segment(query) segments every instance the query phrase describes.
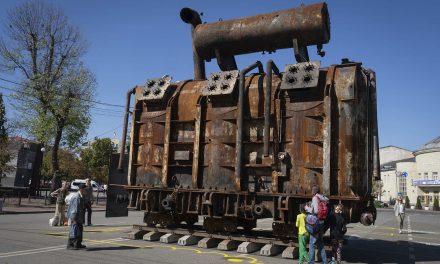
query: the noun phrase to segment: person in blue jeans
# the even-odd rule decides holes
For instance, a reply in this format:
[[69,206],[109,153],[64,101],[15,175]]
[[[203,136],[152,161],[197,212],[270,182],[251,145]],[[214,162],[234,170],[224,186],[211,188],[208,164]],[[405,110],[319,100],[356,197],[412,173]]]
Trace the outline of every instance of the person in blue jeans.
[[[313,264],[315,259],[315,245],[317,248],[318,252],[320,252],[322,260],[322,263],[327,264],[327,258],[323,242],[323,234],[324,228],[321,228],[318,232],[314,234],[310,234],[309,243],[309,264]],[[319,200],[326,201],[329,199],[319,193],[319,187],[317,186],[313,186],[312,191],[313,199],[312,197],[312,202],[311,206],[307,208],[308,213],[314,214],[317,215],[318,213],[318,206]],[[324,224],[322,220],[320,220],[320,225],[323,226]]]

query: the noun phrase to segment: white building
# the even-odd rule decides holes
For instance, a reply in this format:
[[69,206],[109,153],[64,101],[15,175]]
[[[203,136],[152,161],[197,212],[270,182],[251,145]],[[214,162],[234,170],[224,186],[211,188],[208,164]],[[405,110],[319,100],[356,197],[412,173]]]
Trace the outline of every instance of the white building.
[[[396,198],[398,193],[409,196],[410,202],[412,198],[416,199],[417,195],[413,198],[412,190],[408,193],[407,186],[407,178],[414,176],[415,158],[412,151],[393,146],[388,146],[386,147],[380,148],[379,153],[380,157],[381,175],[382,184],[381,193],[378,198],[383,201],[388,201]],[[402,177],[402,174],[407,177]]]
[[435,139],[425,144],[423,148],[419,150],[414,152],[416,159],[417,177],[411,182],[413,186],[419,190],[419,195],[421,196],[422,204],[428,204],[432,205],[434,197],[439,198],[440,184],[439,174],[440,172],[440,136]]
[[414,152],[393,146],[384,147],[380,149],[381,177],[382,183],[381,194],[378,198],[384,201],[396,198],[398,193],[408,197],[411,204],[415,204],[418,196],[420,196],[423,205],[432,205],[434,197],[439,198],[440,184],[439,174],[440,172],[440,136],[424,145],[421,149]]

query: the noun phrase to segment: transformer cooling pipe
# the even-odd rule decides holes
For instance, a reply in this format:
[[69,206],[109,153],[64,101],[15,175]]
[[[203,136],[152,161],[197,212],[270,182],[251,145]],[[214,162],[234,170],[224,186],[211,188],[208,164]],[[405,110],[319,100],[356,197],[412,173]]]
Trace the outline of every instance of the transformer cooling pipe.
[[[194,36],[194,31],[196,27],[202,23],[200,16],[198,12],[192,9],[188,8],[183,8],[180,12],[180,16],[182,20],[186,23],[191,24],[191,34],[193,38]],[[194,47],[193,46],[193,50],[194,72],[194,79],[197,80],[204,80],[206,79],[205,68],[204,60],[200,57]]]
[[123,171],[123,167],[122,169],[124,159],[125,149],[126,140],[128,123],[129,113],[131,94],[135,94],[136,90],[136,87],[129,90],[128,91],[126,97],[126,104],[125,111],[124,122],[123,133],[121,141],[121,148],[118,166],[118,170],[121,171]]
[[273,61],[274,60],[270,60],[267,62],[266,69],[266,84],[264,98],[264,131],[263,136],[264,134],[263,143],[264,143],[263,148],[263,155],[267,157],[269,154],[270,128],[270,116],[271,102],[272,98],[271,97],[272,77],[272,73],[275,72],[276,75],[280,77],[281,75],[278,68],[277,67]]
[[264,74],[264,70],[261,62],[257,60],[257,62],[240,71],[239,82],[238,108],[237,121],[236,145],[236,153],[235,176],[235,183],[236,191],[241,191],[241,180],[242,158],[242,147],[243,121],[244,107],[245,79],[245,75],[253,69],[258,68],[260,74]]

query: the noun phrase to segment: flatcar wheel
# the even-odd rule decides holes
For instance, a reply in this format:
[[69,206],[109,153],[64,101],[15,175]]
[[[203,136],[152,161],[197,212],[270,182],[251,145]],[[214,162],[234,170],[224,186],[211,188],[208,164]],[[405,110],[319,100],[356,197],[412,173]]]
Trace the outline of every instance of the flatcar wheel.
[[244,225],[243,228],[246,232],[248,232],[252,230],[253,228],[253,226],[249,225]]
[[190,220],[186,220],[185,223],[189,226],[191,227],[195,225],[194,224],[198,221]]

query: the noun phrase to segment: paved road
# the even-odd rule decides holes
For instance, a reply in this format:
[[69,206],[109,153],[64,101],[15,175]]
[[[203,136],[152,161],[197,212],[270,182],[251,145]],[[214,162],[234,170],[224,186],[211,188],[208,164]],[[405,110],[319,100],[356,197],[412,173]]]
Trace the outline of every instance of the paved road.
[[[131,224],[141,223],[141,212],[130,212],[129,217],[105,219],[103,212],[96,212],[93,216],[95,226],[85,228],[84,236],[88,249],[84,251],[69,251],[65,249],[67,228],[63,227],[48,227],[48,219],[52,214],[12,215],[0,215],[0,263],[31,263],[35,264],[66,263],[201,263],[234,263],[275,264],[292,263],[292,260],[283,259],[279,257],[262,257],[257,254],[242,255],[235,252],[224,252],[215,250],[201,249],[193,246],[181,247],[175,244],[170,245],[153,242],[137,241],[124,239],[130,231]],[[366,227],[356,224],[348,225],[348,234],[349,244],[344,247],[344,263],[440,263],[440,214],[436,213],[415,212],[408,212],[405,222],[405,229],[403,234],[398,234],[396,227],[396,221],[391,210],[381,210],[379,214],[376,226]],[[261,225],[269,225],[267,221]]]

